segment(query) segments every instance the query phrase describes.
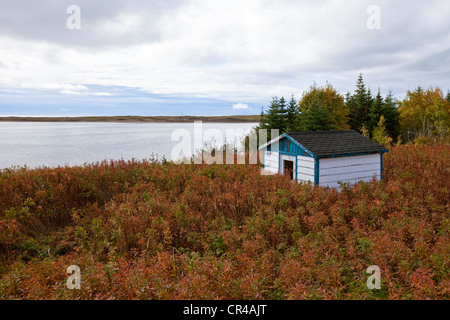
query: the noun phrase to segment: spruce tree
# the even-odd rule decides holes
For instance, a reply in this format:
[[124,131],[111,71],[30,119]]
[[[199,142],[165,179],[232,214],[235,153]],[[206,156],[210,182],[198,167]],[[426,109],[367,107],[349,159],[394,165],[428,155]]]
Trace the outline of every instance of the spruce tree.
[[280,130],[280,134],[286,132],[287,122],[287,110],[286,101],[284,97],[281,97],[278,103],[278,128],[275,128]]
[[399,135],[401,130],[400,125],[400,114],[397,107],[397,103],[394,98],[391,91],[389,92],[385,99],[382,113],[386,121],[385,124],[388,135],[394,139],[394,141],[397,141]]
[[286,117],[286,131],[288,132],[297,131],[298,129],[297,127],[299,114],[298,105],[297,101],[296,100],[293,95],[292,95],[287,108]]
[[264,113],[264,109],[262,106],[260,116],[260,122],[258,128],[261,129],[267,129],[268,126],[265,111]]
[[271,137],[270,133],[272,129],[278,129],[280,134],[284,133],[286,128],[286,109],[284,97],[279,100],[277,96],[273,97],[269,107],[266,113],[263,112],[260,124],[260,129],[268,129],[268,139],[272,138]]
[[272,99],[268,108],[268,109],[265,114],[265,129],[269,129],[273,127],[276,121],[276,117],[278,105],[278,98],[276,97],[272,97]]
[[325,107],[320,105],[317,101],[313,101],[309,107],[308,112],[301,115],[302,123],[302,131],[307,131],[328,130],[333,129],[333,120],[330,111]]
[[370,132],[374,131],[373,130],[377,125],[380,118],[384,113],[383,110],[384,112],[385,103],[383,98],[381,95],[380,89],[378,89],[378,92],[376,97],[371,105],[371,106],[367,123],[367,124],[362,125]]
[[370,121],[369,115],[373,101],[370,89],[367,90],[364,82],[362,74],[360,74],[357,81],[355,93],[351,96],[347,96],[347,106],[350,112],[349,115],[349,124],[352,130],[361,131],[362,126],[365,125],[366,127],[370,126],[369,119]]

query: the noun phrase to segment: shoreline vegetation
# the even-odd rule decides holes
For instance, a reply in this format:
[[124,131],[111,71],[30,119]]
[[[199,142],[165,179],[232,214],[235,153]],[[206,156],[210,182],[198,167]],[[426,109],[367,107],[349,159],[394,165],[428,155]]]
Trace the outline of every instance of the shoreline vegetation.
[[28,116],[16,116],[0,117],[0,122],[108,122],[131,123],[150,123],[183,122],[203,121],[204,122],[229,123],[254,122],[260,122],[260,115],[232,115],[230,116],[94,116],[60,117],[42,116],[44,117]]

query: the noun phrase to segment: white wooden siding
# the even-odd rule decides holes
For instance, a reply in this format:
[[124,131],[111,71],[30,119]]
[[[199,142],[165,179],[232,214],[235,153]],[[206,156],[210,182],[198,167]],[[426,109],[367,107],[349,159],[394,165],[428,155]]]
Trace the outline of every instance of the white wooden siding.
[[351,184],[356,183],[359,181],[371,181],[374,177],[378,179],[380,178],[380,154],[372,154],[370,155],[355,156],[347,157],[329,158],[321,159],[319,162],[319,186],[339,187],[339,182],[347,182]]
[[276,174],[279,170],[279,153],[277,152],[269,152],[266,150],[264,150],[264,170],[268,171],[268,172]]
[[297,156],[297,181],[304,182],[310,182],[308,181],[314,182],[314,167],[315,163],[313,158],[309,157],[301,156]]
[[339,157],[333,158],[325,158],[320,160],[321,165],[320,169],[335,167],[340,167],[352,165],[358,165],[370,163],[380,163],[380,156],[377,152],[376,154],[363,155],[357,156]]

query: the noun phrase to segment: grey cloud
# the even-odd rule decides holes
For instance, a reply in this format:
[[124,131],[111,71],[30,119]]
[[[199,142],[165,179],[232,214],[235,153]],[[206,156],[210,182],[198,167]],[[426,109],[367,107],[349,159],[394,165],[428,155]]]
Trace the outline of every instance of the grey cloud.
[[[69,0],[54,1],[48,0],[33,1],[29,0],[17,0],[13,1],[0,1],[0,35],[21,39],[43,41],[65,46],[86,47],[97,48],[107,46],[124,46],[135,45],[158,40],[160,35],[157,23],[159,17],[168,12],[175,9],[182,2],[173,0],[155,1],[132,0],[128,1],[113,0],[107,1]],[[117,16],[129,13],[139,15],[142,23],[128,32],[114,33],[114,30],[108,30],[101,27],[108,24],[117,22]],[[66,20],[70,16],[66,11],[69,5],[78,5],[81,10],[81,30],[69,30],[66,26]]]
[[432,53],[423,58],[419,59],[420,60],[415,61],[414,66],[416,68],[423,71],[436,70],[440,70],[446,73],[447,77],[450,77],[450,48],[447,49],[440,52]]
[[[445,91],[450,85],[450,18],[450,0],[431,0],[426,2],[373,0],[361,0],[341,2],[331,1],[326,2],[290,0],[262,1],[256,11],[245,12],[250,19],[274,9],[274,15],[268,15],[267,20],[254,19],[259,25],[248,24],[244,21],[235,21],[229,16],[207,20],[210,25],[200,25],[205,41],[189,28],[192,24],[185,22],[199,19],[201,14],[215,15],[221,6],[204,9],[205,3],[194,2],[189,11],[191,16],[184,15],[184,7],[192,4],[188,1],[166,0],[162,1],[124,0],[101,1],[85,0],[36,1],[16,0],[12,1],[0,0],[0,35],[17,40],[40,41],[81,50],[97,51],[118,47],[125,47],[161,41],[161,55],[154,56],[165,58],[173,53],[175,57],[160,69],[159,60],[146,69],[140,65],[128,72],[134,78],[151,80],[151,74],[145,70],[158,70],[158,74],[171,75],[172,69],[184,71],[183,75],[195,74],[189,80],[193,92],[208,93],[208,85],[215,84],[213,95],[223,85],[235,86],[237,92],[242,88],[255,88],[254,92],[245,93],[255,96],[266,90],[287,90],[281,94],[289,95],[305,89],[315,80],[321,86],[328,80],[341,92],[353,91],[358,73],[363,72],[368,85],[375,91],[380,84],[383,90],[401,92],[420,84],[441,86]],[[81,7],[82,30],[67,30],[66,25],[66,8],[73,3]],[[370,5],[379,5],[381,12],[381,30],[369,30],[366,25],[367,14],[365,9]],[[64,63],[64,57],[50,46],[43,59],[57,66],[59,59]],[[309,41],[318,46],[312,50],[317,59],[307,63],[302,44]],[[141,22],[125,31],[117,20],[122,14],[130,14],[132,22]],[[167,81],[167,87],[176,92],[186,88],[186,83],[180,82],[176,88],[170,76],[166,79],[159,79],[160,83]],[[110,68],[111,72],[98,81],[117,81],[123,71]],[[286,12],[286,8],[295,11],[294,18]],[[3,66],[12,64],[3,56]],[[106,71],[105,67],[100,63],[97,71]],[[294,19],[297,14],[304,17],[304,21]],[[258,27],[271,26],[259,32]],[[80,64],[80,73],[87,72]],[[267,91],[268,96],[279,93]],[[285,14],[290,20],[282,21]],[[132,20],[135,15],[141,19]]]

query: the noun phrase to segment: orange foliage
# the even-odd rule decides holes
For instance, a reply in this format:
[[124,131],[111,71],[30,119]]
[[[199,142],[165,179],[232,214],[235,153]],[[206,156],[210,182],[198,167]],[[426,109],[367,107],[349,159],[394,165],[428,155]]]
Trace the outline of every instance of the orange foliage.
[[[450,299],[450,221],[449,212],[450,150],[448,146],[401,146],[393,148],[385,157],[384,180],[344,187],[341,191],[293,183],[284,176],[261,176],[257,165],[176,165],[171,163],[131,162],[106,162],[80,167],[3,170],[0,175],[0,299]],[[68,265],[78,265],[81,269],[81,290],[69,290],[65,285]],[[381,270],[381,290],[368,290],[366,268],[377,264]]]

